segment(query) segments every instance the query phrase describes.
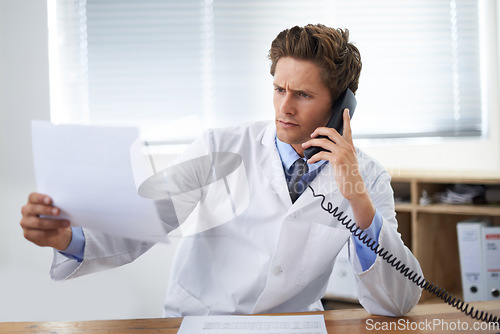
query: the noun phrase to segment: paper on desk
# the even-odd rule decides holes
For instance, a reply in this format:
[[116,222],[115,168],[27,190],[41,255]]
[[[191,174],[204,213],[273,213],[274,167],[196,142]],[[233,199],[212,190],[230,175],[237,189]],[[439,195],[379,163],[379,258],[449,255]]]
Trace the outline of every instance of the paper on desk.
[[300,315],[298,316],[188,316],[184,318],[179,329],[178,334],[202,334],[206,333],[229,334],[252,334],[256,333],[263,334],[268,334],[272,333],[279,334],[327,334],[326,327],[323,315]]
[[32,121],[33,152],[37,187],[38,192],[51,196],[55,205],[62,209],[61,218],[69,219],[74,226],[86,227],[110,234],[143,240],[162,241],[166,240],[166,229],[158,215],[154,201],[139,196],[137,190],[131,164],[131,146],[139,138],[138,129],[134,128],[73,125],[54,125],[49,122]]

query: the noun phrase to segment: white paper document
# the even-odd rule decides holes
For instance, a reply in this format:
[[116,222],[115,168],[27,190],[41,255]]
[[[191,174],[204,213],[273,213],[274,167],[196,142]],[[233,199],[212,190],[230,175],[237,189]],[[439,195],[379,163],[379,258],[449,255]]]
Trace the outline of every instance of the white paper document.
[[184,318],[177,334],[256,334],[254,333],[265,334],[327,334],[326,327],[323,315],[300,315],[296,316],[188,316]]
[[38,192],[51,196],[55,205],[61,209],[62,213],[60,217],[71,221],[72,225],[86,227],[110,234],[144,240],[161,241],[166,240],[166,227],[159,217],[154,201],[139,196],[131,162],[131,148],[140,135],[137,128],[107,127],[76,125],[54,125],[49,122],[32,121],[33,153],[37,187]]

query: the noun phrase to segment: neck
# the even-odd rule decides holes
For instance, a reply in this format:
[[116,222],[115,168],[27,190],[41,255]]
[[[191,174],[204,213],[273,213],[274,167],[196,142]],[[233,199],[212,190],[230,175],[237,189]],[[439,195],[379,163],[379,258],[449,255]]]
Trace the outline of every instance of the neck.
[[291,144],[292,148],[296,151],[299,156],[303,158],[304,156],[304,149],[302,148],[302,144]]

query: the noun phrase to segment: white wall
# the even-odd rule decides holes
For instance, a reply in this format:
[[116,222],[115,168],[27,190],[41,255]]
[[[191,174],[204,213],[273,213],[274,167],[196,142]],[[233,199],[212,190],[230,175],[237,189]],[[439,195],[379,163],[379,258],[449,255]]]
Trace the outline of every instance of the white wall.
[[25,202],[29,193],[36,190],[31,152],[30,123],[32,119],[49,120],[49,98],[46,1],[36,0],[0,0],[0,204],[0,321],[68,320],[155,317],[161,317],[164,294],[171,257],[172,246],[158,245],[133,264],[69,282],[57,283],[50,280],[48,270],[53,255],[50,249],[37,247],[24,239],[19,225],[20,209]]
[[[0,321],[68,320],[155,317],[161,316],[163,298],[173,246],[161,245],[153,249],[131,265],[63,283],[56,283],[49,280],[48,269],[51,259],[51,250],[35,246],[24,240],[19,226],[20,210],[30,192],[35,190],[30,141],[30,120],[35,119],[49,120],[49,102],[46,0],[0,0],[0,204]],[[449,141],[438,143],[403,143],[363,145],[370,153],[383,162],[390,168],[434,169],[443,170],[469,170],[479,174],[486,171],[500,173],[500,140],[498,132],[500,125],[498,93],[498,33],[489,53],[489,61],[495,65],[488,77],[488,112],[491,122],[488,137],[482,140]],[[494,1],[488,0],[484,2],[495,5]]]

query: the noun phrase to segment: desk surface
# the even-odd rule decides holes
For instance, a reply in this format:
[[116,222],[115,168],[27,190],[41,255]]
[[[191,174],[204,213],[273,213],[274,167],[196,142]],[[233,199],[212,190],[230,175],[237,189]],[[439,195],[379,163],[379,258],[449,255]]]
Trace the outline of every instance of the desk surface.
[[[363,309],[338,310],[321,312],[324,316],[328,333],[346,333],[350,334],[361,333],[455,333],[459,332],[468,333],[500,333],[499,327],[488,330],[480,327],[476,328],[474,326],[486,326],[485,323],[476,322],[445,303],[433,304],[417,305],[414,310],[404,317],[394,318],[370,315]],[[92,321],[54,322],[10,322],[0,323],[0,333],[73,333],[77,334],[86,333],[118,333],[123,334],[154,333],[176,334],[183,318],[160,318],[158,319],[106,320]],[[486,311],[495,315],[500,316],[500,301],[493,301],[489,302],[479,302],[471,303],[475,308]]]

